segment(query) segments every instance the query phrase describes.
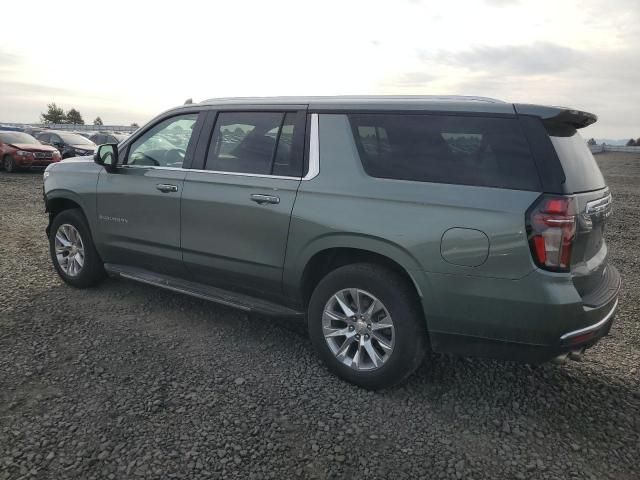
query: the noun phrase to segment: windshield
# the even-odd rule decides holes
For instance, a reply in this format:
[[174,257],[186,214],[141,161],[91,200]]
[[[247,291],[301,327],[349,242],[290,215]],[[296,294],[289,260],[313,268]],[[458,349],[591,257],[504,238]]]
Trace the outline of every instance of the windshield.
[[12,132],[7,131],[3,132],[0,132],[0,139],[3,143],[12,144],[29,144],[38,145],[41,143],[36,139],[28,134],[20,132]]
[[606,187],[605,181],[599,168],[586,142],[575,128],[564,125],[546,125],[552,143],[558,156],[565,174],[566,180],[565,186],[568,192],[575,193],[597,190]]
[[94,146],[95,144],[91,141],[81,135],[69,133],[57,133],[62,139],[65,143],[72,145],[89,145]]

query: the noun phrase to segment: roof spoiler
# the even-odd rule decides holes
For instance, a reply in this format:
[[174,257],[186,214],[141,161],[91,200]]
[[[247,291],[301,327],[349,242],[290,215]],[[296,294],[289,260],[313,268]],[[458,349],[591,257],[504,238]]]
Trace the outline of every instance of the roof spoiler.
[[586,127],[596,122],[598,118],[596,115],[588,112],[576,110],[564,107],[544,106],[528,104],[514,104],[514,108],[519,115],[527,115],[539,117],[545,122],[567,124],[577,129]]

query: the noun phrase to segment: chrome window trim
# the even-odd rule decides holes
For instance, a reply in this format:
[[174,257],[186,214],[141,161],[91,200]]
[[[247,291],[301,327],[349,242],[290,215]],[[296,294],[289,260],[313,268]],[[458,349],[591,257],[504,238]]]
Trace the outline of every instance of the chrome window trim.
[[184,169],[188,172],[194,172],[214,174],[227,175],[247,177],[264,178],[282,179],[289,180],[295,180],[300,181],[301,177],[283,176],[263,174],[254,174],[239,172],[216,171],[212,170],[190,169]]
[[563,341],[582,334],[588,333],[592,331],[597,330],[606,324],[615,312],[618,304],[618,299],[616,299],[615,303],[611,310],[607,314],[604,318],[595,324],[581,329],[566,333],[560,337],[560,340]]
[[130,168],[139,169],[180,171],[213,174],[228,175],[248,177],[294,180],[300,181],[301,177],[283,176],[260,174],[253,174],[238,172],[219,171],[198,169],[191,169],[179,167],[148,166],[139,165],[121,165],[117,168]]
[[317,177],[319,173],[319,161],[320,157],[319,146],[319,121],[317,112],[316,113],[311,114],[311,120],[309,146],[309,168],[307,174],[301,180],[307,181]]
[[317,113],[311,114],[311,122],[309,146],[309,169],[307,173],[304,177],[285,176],[262,174],[256,174],[237,172],[219,171],[199,169],[194,169],[178,167],[173,167],[138,165],[119,165],[118,168],[130,168],[156,170],[175,170],[179,171],[236,176],[243,177],[268,178],[287,180],[308,181],[319,175],[319,122]]

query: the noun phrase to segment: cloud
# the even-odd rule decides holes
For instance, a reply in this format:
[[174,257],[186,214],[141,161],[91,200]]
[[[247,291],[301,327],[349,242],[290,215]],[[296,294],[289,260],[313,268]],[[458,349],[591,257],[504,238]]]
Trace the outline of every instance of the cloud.
[[422,87],[428,84],[437,78],[434,74],[429,73],[422,71],[414,71],[412,72],[402,73],[389,79],[387,83],[400,87]]
[[[580,52],[569,47],[563,46],[548,42],[538,42],[528,45],[519,45],[494,47],[482,46],[470,50],[458,52],[440,52],[435,59],[440,63],[475,70],[513,75],[530,75],[545,74],[563,71],[576,66],[585,61],[584,55]],[[423,55],[426,60],[429,55]]]
[[126,107],[120,107],[119,103],[110,98],[102,96],[81,94],[71,89],[14,80],[4,80],[0,77],[0,122],[9,122],[30,123],[39,121],[40,113],[44,111],[49,103],[54,102],[66,110],[73,107],[80,110],[86,123],[99,114],[106,123],[127,125],[132,122],[144,123],[149,119],[149,115]]
[[8,81],[0,80],[0,92],[12,92],[11,95],[0,93],[0,97],[10,96],[13,97],[18,97],[22,96],[27,97],[47,97],[61,95],[69,96],[73,95],[73,91],[63,88],[33,83],[14,81]]
[[517,4],[521,2],[518,0],[484,0],[484,2],[490,6],[496,7],[511,6],[512,6]]
[[0,72],[4,73],[14,71],[22,62],[19,56],[4,50],[0,48]]

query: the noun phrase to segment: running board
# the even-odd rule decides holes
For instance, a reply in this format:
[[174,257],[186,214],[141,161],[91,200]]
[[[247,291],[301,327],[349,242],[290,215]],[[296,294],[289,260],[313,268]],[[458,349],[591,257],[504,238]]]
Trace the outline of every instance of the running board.
[[278,304],[240,293],[230,291],[207,285],[160,274],[137,268],[107,263],[103,266],[107,272],[113,275],[173,291],[234,308],[250,313],[258,313],[269,316],[288,317],[303,317],[304,313]]

